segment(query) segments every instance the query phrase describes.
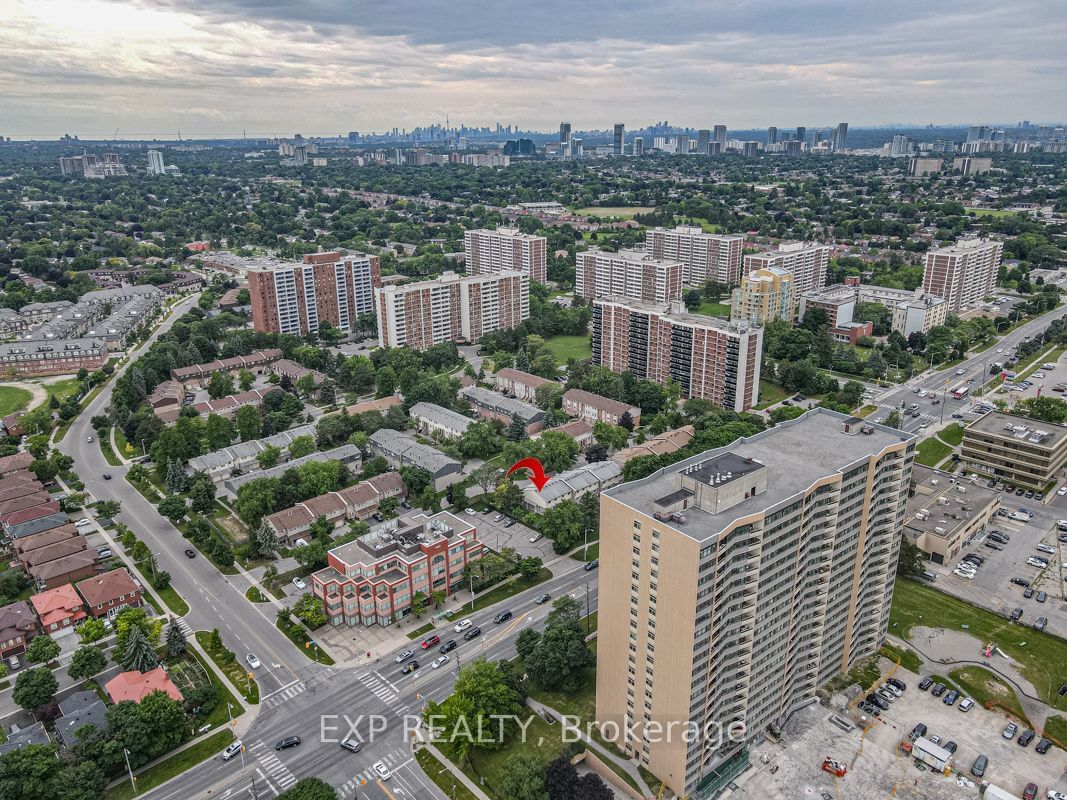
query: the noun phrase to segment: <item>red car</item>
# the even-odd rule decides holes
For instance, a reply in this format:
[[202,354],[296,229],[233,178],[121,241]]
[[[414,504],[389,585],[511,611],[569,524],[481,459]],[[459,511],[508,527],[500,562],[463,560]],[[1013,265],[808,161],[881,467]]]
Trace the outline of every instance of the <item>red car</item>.
[[847,766],[841,762],[831,758],[826,757],[822,765],[822,769],[838,777],[844,777],[847,773]]
[[439,635],[433,635],[424,640],[421,644],[421,649],[428,649],[435,646],[439,644],[441,640]]
[[1036,783],[1031,782],[1026,785],[1022,796],[1024,800],[1035,800],[1038,789],[1038,787]]

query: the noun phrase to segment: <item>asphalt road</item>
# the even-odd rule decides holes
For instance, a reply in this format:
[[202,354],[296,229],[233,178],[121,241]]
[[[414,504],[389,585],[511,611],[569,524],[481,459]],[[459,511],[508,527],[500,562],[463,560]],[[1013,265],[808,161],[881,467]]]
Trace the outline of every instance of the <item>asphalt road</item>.
[[[952,397],[950,393],[961,386],[978,387],[988,376],[990,365],[997,361],[1006,361],[1006,355],[997,353],[998,349],[1005,351],[1017,348],[1027,336],[1032,337],[1041,332],[1054,320],[1067,315],[1067,310],[1059,308],[1029,322],[1011,332],[982,352],[970,356],[963,362],[951,368],[932,373],[926,373],[898,387],[883,393],[875,398],[880,410],[871,415],[870,419],[881,419],[893,410],[902,411],[902,403],[908,408],[914,403],[919,406],[920,417],[906,416],[903,421],[902,429],[913,433],[925,425],[935,429],[942,421],[949,421],[953,413],[964,414],[966,419],[972,420],[979,416],[970,412],[972,401],[969,396],[959,400]],[[931,397],[919,398],[916,388],[935,393],[940,402],[933,405]]]
[[[468,616],[483,633],[469,642],[453,630],[454,622],[435,630],[443,642],[456,638],[459,647],[449,653],[449,662],[435,671],[429,665],[439,654],[439,645],[422,651],[418,640],[389,653],[374,664],[355,669],[323,668],[262,698],[260,711],[249,733],[242,739],[246,749],[243,766],[239,756],[226,763],[219,757],[202,763],[169,783],[145,794],[152,800],[190,800],[209,796],[231,800],[273,797],[303,777],[317,776],[337,788],[342,798],[366,800],[401,800],[405,798],[445,798],[414,763],[409,735],[428,700],[441,701],[450,694],[460,665],[477,657],[496,659],[514,656],[514,640],[527,627],[542,629],[552,603],[536,604],[534,598],[546,591],[556,598],[568,592],[594,612],[597,607],[597,572],[577,568],[502,603],[514,614],[514,618],[497,626],[492,619],[502,608],[490,608]],[[421,668],[404,676],[394,656],[403,649],[412,649]],[[344,750],[338,743],[351,733],[364,744],[359,754]],[[273,746],[281,737],[299,735],[301,745],[277,752]],[[377,779],[372,766],[379,761],[386,763],[393,776],[386,780]]]

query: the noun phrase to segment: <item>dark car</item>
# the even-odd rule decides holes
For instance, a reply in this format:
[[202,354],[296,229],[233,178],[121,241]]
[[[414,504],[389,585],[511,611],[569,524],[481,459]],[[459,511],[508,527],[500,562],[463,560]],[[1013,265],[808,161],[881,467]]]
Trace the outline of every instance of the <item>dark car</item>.
[[503,527],[508,528],[512,527],[516,524],[516,520],[512,519],[509,520],[509,521],[505,523]]
[[286,736],[275,744],[275,750],[282,750],[297,746],[301,744],[301,740],[299,736]]
[[979,778],[983,777],[988,765],[988,758],[983,755],[979,755],[975,760],[970,770],[972,775]]
[[881,713],[881,709],[874,705],[865,701],[861,701],[858,705],[858,707],[863,713],[878,717]]
[[585,564],[584,569],[586,571],[591,571],[599,567],[599,563],[598,559],[595,559]]
[[1037,630],[1044,630],[1047,625],[1047,617],[1039,617],[1034,621],[1033,627]]
[[1036,591],[1031,587],[1027,587],[1023,594],[1024,598],[1029,599],[1033,597]]
[[939,697],[943,695],[946,690],[946,686],[936,682],[931,690],[931,696]]
[[990,540],[985,541],[982,546],[998,551],[1002,551],[1004,548],[1000,543]]
[[113,476],[109,473],[103,473],[102,477],[103,477],[104,480],[111,480]]
[[1021,746],[1026,747],[1032,742],[1035,737],[1034,731],[1026,730],[1017,738],[1017,743]]
[[954,705],[960,694],[957,690],[954,689],[949,691],[945,695],[943,699],[943,703],[950,706]]
[[1038,788],[1037,783],[1029,782],[1023,790],[1022,800],[1036,800]]
[[1027,587],[1029,586],[1029,582],[1022,578],[1017,577],[1013,577],[1010,581],[1011,584]]
[[411,660],[404,664],[404,665],[401,669],[401,674],[408,674],[413,672],[417,670],[419,666],[418,662],[415,660]]
[[449,652],[459,646],[455,639],[451,639],[442,644],[439,650],[442,654]]
[[1023,608],[1015,608],[1010,615],[1010,619],[1013,621],[1018,621],[1022,617],[1023,613]]
[[196,557],[196,550],[188,548],[183,551],[186,557],[191,559]]
[[1044,754],[1048,752],[1052,745],[1051,741],[1045,738],[1041,738],[1035,748],[1035,751],[1040,754]]
[[351,738],[345,738],[340,743],[341,747],[354,753],[358,753],[362,748],[362,742]]
[[439,644],[441,640],[439,635],[435,634],[423,640],[421,644],[421,648],[425,650],[435,646]]
[[510,610],[506,610],[498,613],[494,618],[494,623],[499,624],[512,619],[513,615]]
[[540,595],[535,599],[535,604],[543,604],[547,602],[551,599],[551,595],[548,593],[544,593]]
[[882,697],[875,693],[871,693],[866,698],[867,702],[871,703],[884,711],[889,709],[889,703]]
[[463,637],[465,641],[469,641],[481,635],[481,627],[475,627],[470,629],[464,633]]
[[896,678],[890,677],[885,681],[893,686],[902,691],[905,691],[907,687],[904,682]]
[[933,684],[933,680],[929,677],[924,677],[919,681],[918,686],[919,690],[924,691],[930,688]]
[[911,733],[911,738],[916,739],[925,736],[928,730],[926,725],[922,723],[916,724]]
[[955,753],[958,748],[957,743],[953,741],[949,741],[941,745],[941,747],[951,753]]
[[1036,602],[1041,603],[1045,603],[1047,599],[1047,595],[1045,591],[1038,591],[1036,597]]

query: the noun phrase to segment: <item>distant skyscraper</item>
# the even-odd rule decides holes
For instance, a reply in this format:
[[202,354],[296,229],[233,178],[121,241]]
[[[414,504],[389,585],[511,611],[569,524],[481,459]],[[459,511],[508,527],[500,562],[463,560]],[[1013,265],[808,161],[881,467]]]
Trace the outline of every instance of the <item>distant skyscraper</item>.
[[1003,242],[978,239],[964,239],[949,247],[926,251],[923,288],[926,293],[943,298],[949,303],[949,311],[956,312],[980,304],[983,298],[993,290],[1003,251]]
[[711,133],[709,129],[701,129],[698,131],[697,146],[697,153],[703,155],[708,153],[708,146],[711,137]]
[[727,144],[727,126],[719,124],[714,126],[714,139],[719,145],[719,152],[721,153],[725,152]]
[[802,126],[797,126],[796,131],[796,140],[802,142],[806,142],[806,127]]
[[635,156],[639,156],[643,155],[644,147],[644,141],[643,137],[636,137],[633,141],[633,153]]
[[583,144],[583,139],[575,137],[571,141],[571,155],[574,157],[581,157],[584,155]]
[[769,126],[767,134],[767,143],[771,145],[776,144],[778,139],[778,129],[774,126]]
[[613,144],[613,153],[616,155],[622,155],[624,151],[625,129],[624,123],[617,123],[614,125]]
[[968,131],[966,142],[972,142],[985,140],[990,138],[990,129],[986,126],[971,126]]
[[758,142],[750,141],[743,144],[743,155],[746,157],[753,158],[758,156],[759,149],[758,146]]
[[560,124],[559,135],[559,142],[564,145],[566,145],[570,142],[571,136],[571,123],[567,122],[563,122]]
[[147,172],[151,175],[157,175],[164,174],[165,170],[165,166],[162,154],[159,150],[147,150],[148,162]]
[[837,125],[832,135],[831,146],[834,151],[844,150],[846,147],[848,124],[847,122],[842,122]]
[[676,137],[676,153],[683,154],[688,154],[690,139],[688,135],[681,134]]

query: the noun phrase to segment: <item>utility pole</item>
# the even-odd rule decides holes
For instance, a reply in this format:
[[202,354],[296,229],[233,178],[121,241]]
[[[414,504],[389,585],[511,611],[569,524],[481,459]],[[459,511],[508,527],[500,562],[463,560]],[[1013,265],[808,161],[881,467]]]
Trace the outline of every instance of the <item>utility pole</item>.
[[129,751],[125,748],[123,748],[123,753],[129,776],[132,789],[136,795],[138,792],[135,778],[132,771],[129,760]]

